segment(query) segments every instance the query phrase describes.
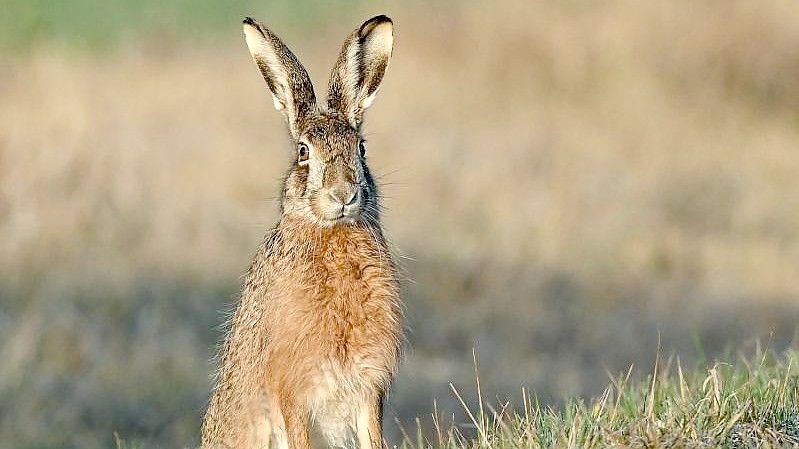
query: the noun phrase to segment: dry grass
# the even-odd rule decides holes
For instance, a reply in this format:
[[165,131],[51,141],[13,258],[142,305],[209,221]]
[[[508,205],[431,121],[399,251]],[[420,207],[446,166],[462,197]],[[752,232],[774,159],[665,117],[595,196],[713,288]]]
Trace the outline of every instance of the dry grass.
[[[371,163],[383,177],[387,229],[408,258],[406,292],[414,343],[387,412],[405,419],[421,414],[437,394],[443,408],[456,408],[446,385],[470,382],[472,346],[482,355],[486,395],[513,394],[522,383],[550,402],[568,395],[599,393],[605,384],[604,365],[614,372],[652,357],[660,331],[666,351],[677,350],[688,359],[706,356],[693,349],[698,340],[709,358],[756,337],[767,337],[780,349],[792,342],[799,313],[799,113],[799,12],[791,0],[686,2],[524,2],[384,6],[397,23],[396,52],[387,80],[367,119]],[[260,236],[276,218],[277,183],[290,157],[282,124],[234,27],[230,40],[124,42],[114,51],[95,55],[47,42],[1,59],[0,88],[0,361],[0,442],[15,447],[103,447],[115,430],[148,443],[178,447],[193,444],[208,386],[210,348],[218,336],[215,327]],[[287,39],[322,85],[343,36],[371,9],[361,5],[353,17],[308,34],[287,25]]]
[[600,396],[589,401],[573,400],[557,410],[543,406],[526,391],[522,391],[522,403],[516,409],[509,403],[492,406],[481,401],[474,404],[462,403],[467,411],[468,422],[448,428],[437,425],[433,438],[427,439],[420,435],[414,440],[408,434],[406,447],[416,448],[487,449],[520,448],[697,448],[720,448],[734,449],[799,447],[799,390],[795,365],[795,354],[777,358],[769,353],[742,359],[734,365],[718,363],[704,369],[684,370],[679,359],[657,360],[652,374],[645,381],[630,381],[631,368],[626,374],[616,377]]

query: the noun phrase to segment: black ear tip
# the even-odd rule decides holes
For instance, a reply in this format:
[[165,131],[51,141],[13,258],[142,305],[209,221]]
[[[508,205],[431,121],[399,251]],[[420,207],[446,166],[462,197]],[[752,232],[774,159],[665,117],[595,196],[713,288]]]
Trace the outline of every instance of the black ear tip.
[[246,26],[250,26],[256,29],[262,36],[266,37],[265,31],[265,27],[262,26],[258,21],[251,17],[245,17],[244,21],[243,19],[243,24]]
[[384,23],[388,22],[389,23],[393,23],[391,19],[388,16],[384,15],[378,15],[369,20],[369,22],[376,24]]
[[364,36],[373,30],[376,26],[387,23],[393,25],[393,21],[389,17],[385,15],[378,15],[364,22],[359,31],[360,36]]

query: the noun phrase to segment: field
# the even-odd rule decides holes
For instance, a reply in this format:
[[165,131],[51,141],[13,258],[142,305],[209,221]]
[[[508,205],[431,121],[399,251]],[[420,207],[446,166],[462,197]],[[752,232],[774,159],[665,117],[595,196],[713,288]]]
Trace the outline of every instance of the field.
[[[650,448],[673,447],[702,449],[719,447],[733,449],[796,447],[799,443],[799,389],[794,351],[781,356],[759,352],[755,357],[737,359],[734,364],[718,362],[710,366],[684,370],[679,358],[670,357],[666,360],[656,357],[652,375],[641,381],[631,381],[632,368],[611,380],[600,396],[590,400],[572,399],[557,409],[542,404],[536,396],[523,388],[518,405],[508,402],[491,403],[483,401],[478,375],[474,388],[478,395],[474,403],[466,403],[460,391],[452,387],[453,394],[460,402],[465,421],[452,423],[454,418],[434,409],[428,430],[417,421],[412,429],[401,427],[401,443],[392,447],[406,449],[582,448]],[[116,449],[138,449],[140,445],[128,442],[116,436]]]
[[[430,438],[419,432],[405,435],[405,448],[600,448],[609,447],[642,448],[676,447],[687,448],[705,448],[722,447],[732,449],[764,447],[796,447],[799,443],[799,389],[796,382],[796,371],[792,365],[795,355],[777,359],[771,354],[763,354],[750,360],[739,358],[737,367],[724,363],[717,363],[705,370],[684,371],[679,359],[655,360],[653,375],[641,382],[630,382],[630,372],[615,378],[600,396],[590,401],[572,400],[557,410],[544,406],[526,391],[522,391],[521,407],[513,408],[507,403],[492,406],[478,397],[476,404],[462,403],[468,419],[466,423],[454,427],[443,427],[438,420],[434,421],[435,432]],[[476,386],[479,394],[479,380]]]
[[[394,56],[381,92],[366,117],[371,163],[382,185],[385,226],[402,261],[411,344],[386,412],[390,442],[398,442],[419,416],[431,436],[433,399],[442,415],[469,422],[448,384],[453,383],[469,405],[475,403],[473,347],[480,359],[481,393],[494,404],[509,400],[521,411],[522,387],[562,415],[539,415],[566,432],[590,427],[593,405],[575,405],[569,397],[601,397],[610,374],[626,373],[628,366],[649,367],[660,346],[664,361],[675,353],[696,378],[686,398],[674,380],[676,363],[655,399],[693,404],[714,361],[757,352],[757,340],[779,354],[796,347],[799,298],[799,11],[792,0],[740,1],[583,1],[356,3],[345,9],[328,3],[175,1],[171,3],[7,0],[0,23],[0,365],[0,446],[24,448],[112,448],[115,432],[138,447],[193,447],[210,384],[211,358],[225,310],[234,302],[240,278],[263,234],[276,221],[279,180],[291,157],[284,126],[241,39],[240,18],[252,14],[283,36],[311,72],[320,94],[343,37],[365,18],[386,12],[397,24]],[[788,374],[787,358],[763,369],[721,365],[726,399],[750,378],[756,379],[751,405],[787,384],[783,405],[796,408],[796,373]],[[645,407],[647,368],[638,368],[629,381],[631,392],[618,407]],[[721,405],[698,435],[744,411],[745,398]],[[778,411],[768,411],[769,429],[778,429]],[[641,430],[658,429],[651,419]]]

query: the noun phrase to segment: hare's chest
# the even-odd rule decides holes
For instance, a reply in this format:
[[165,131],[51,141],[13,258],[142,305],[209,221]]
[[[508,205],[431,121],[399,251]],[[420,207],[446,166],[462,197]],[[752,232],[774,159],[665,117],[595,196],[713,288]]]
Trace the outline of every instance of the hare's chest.
[[354,320],[367,318],[364,315],[383,305],[388,300],[387,296],[392,293],[393,277],[388,259],[384,257],[357,251],[334,252],[321,258],[310,271],[313,278],[310,283],[316,286],[311,299],[321,306],[328,308],[330,312],[339,312],[349,316]]
[[325,329],[332,334],[333,340],[348,343],[351,350],[369,343],[368,339],[374,337],[374,333],[380,331],[383,322],[390,318],[387,314],[391,313],[392,305],[395,300],[394,295],[393,280],[388,272],[378,265],[355,259],[339,261],[334,265],[328,265],[321,269],[317,278],[321,281],[318,287],[309,298],[311,307],[324,323],[320,323],[321,329]]
[[308,315],[304,321],[310,324],[305,330],[308,334],[305,338],[316,342],[314,351],[340,365],[341,369],[334,367],[325,370],[327,378],[331,375],[342,376],[348,373],[360,373],[365,365],[381,369],[391,362],[391,349],[398,340],[399,321],[397,289],[391,272],[379,261],[353,257],[342,257],[319,264],[313,272],[314,287],[301,292],[304,312]]

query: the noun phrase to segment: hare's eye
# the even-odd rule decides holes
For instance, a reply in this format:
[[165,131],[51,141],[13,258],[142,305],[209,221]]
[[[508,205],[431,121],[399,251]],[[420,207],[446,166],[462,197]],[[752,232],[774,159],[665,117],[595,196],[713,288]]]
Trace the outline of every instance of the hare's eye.
[[366,153],[367,146],[366,145],[366,141],[364,140],[360,140],[358,146],[359,152],[361,157],[364,157]]
[[308,145],[304,143],[300,143],[298,146],[298,162],[302,163],[308,161],[309,157],[309,149]]

